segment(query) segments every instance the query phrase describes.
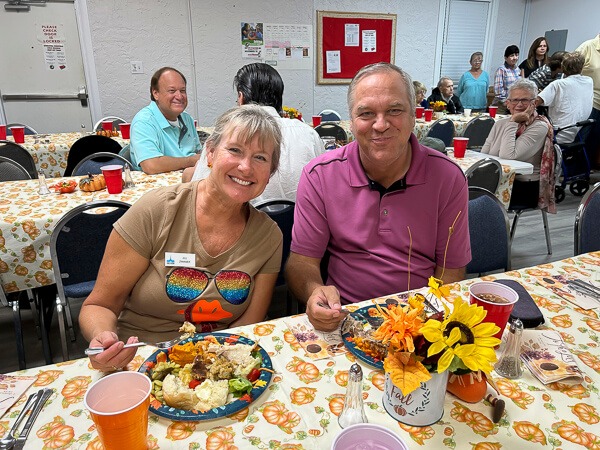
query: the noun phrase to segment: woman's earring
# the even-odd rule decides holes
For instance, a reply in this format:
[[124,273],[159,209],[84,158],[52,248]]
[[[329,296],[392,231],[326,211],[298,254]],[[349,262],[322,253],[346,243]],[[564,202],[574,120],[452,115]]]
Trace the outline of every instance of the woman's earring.
[[212,163],[208,162],[207,165],[209,169],[212,169],[213,165]]

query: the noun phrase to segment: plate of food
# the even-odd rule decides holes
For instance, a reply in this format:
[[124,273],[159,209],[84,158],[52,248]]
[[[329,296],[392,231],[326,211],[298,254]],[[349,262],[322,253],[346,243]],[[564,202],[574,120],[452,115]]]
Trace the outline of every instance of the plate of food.
[[[372,337],[372,335],[376,330],[366,320],[362,320],[356,315],[348,315],[344,320],[341,328],[343,341],[349,351],[360,360],[378,369],[383,370],[383,360],[387,354],[387,348]],[[371,317],[383,317],[377,306],[373,304],[355,310],[356,313]],[[380,304],[380,308],[387,308],[387,304]]]
[[182,341],[177,345],[169,349],[156,350],[142,365],[138,371],[148,375],[153,382],[150,406],[150,411],[158,415],[172,420],[197,421],[216,419],[238,412],[252,403],[265,391],[272,377],[273,371],[271,360],[267,352],[254,341],[243,336],[226,333],[212,333],[208,334],[197,334]]

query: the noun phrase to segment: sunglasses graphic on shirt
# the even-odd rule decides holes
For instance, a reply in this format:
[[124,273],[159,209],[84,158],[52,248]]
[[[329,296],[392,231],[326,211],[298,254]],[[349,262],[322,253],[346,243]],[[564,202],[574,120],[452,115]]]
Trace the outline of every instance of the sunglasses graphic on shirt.
[[244,272],[232,270],[221,270],[215,274],[197,269],[191,268],[178,268],[168,275],[166,281],[166,292],[168,297],[173,301],[179,303],[187,302],[198,298],[207,288],[210,280],[214,280],[215,285],[219,293],[229,303],[235,305],[240,305],[247,299],[251,284],[251,277]]

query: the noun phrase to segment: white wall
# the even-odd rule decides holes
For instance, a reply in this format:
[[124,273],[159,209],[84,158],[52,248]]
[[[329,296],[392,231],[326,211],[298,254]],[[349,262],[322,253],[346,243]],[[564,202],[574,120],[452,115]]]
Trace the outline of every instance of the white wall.
[[[153,72],[162,66],[171,65],[182,71],[188,78],[189,113],[198,119],[199,124],[211,126],[220,114],[235,104],[236,97],[232,87],[233,76],[241,66],[253,61],[241,58],[239,22],[258,22],[312,24],[316,47],[316,10],[397,14],[396,55],[395,62],[413,77],[431,87],[438,77],[434,73],[438,17],[441,0],[372,0],[368,2],[353,0],[277,0],[257,0],[250,2],[195,0],[183,0],[160,0],[148,2],[137,0],[87,0],[87,4],[103,115],[117,115],[129,120],[149,102],[149,81]],[[299,108],[308,117],[326,108],[336,109],[344,118],[348,117],[346,102],[347,85],[316,85],[316,59],[313,70],[280,71],[285,84],[284,105]],[[491,74],[503,61],[504,47],[520,42],[526,0],[495,0],[500,3],[492,54],[493,67],[487,68]],[[130,60],[143,61],[145,75],[130,74]]]
[[[573,51],[583,42],[593,38],[600,32],[600,2],[596,0],[579,0],[575,2],[569,2],[562,0],[531,0],[530,12],[529,16],[526,41],[527,48],[522,51],[527,53],[531,44],[538,36],[544,36],[546,31],[568,29],[566,51]],[[550,49],[550,54],[555,50]]]

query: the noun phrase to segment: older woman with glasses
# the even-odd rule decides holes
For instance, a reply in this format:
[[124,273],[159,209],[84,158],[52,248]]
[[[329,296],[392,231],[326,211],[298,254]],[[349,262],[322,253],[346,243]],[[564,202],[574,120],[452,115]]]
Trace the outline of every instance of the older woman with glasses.
[[457,88],[456,95],[458,95],[464,108],[468,108],[477,111],[485,111],[487,104],[487,94],[490,83],[488,72],[482,70],[481,67],[483,60],[483,55],[480,51],[472,54],[470,59],[471,69],[462,75]]
[[553,160],[553,128],[545,117],[537,114],[536,109],[537,86],[531,80],[519,79],[509,87],[506,103],[512,115],[497,121],[491,131],[482,149],[481,153],[497,156],[501,158],[522,161],[530,163],[535,167],[531,175],[516,175],[510,204],[510,208],[518,206],[548,208],[549,212],[553,212],[554,194]]
[[105,351],[90,358],[93,367],[102,370],[116,370],[126,365],[135,355],[135,348],[123,349],[124,343],[166,341],[179,335],[178,330],[185,320],[195,324],[198,332],[208,332],[262,321],[266,314],[280,267],[282,250],[282,235],[277,225],[264,213],[253,208],[248,202],[261,194],[279,163],[281,133],[278,124],[272,116],[257,105],[246,105],[229,110],[218,119],[213,133],[206,142],[207,162],[212,171],[206,179],[153,190],[133,205],[127,213],[114,224],[114,229],[108,241],[94,290],[83,304],[79,319],[81,331],[92,347],[104,347]]

